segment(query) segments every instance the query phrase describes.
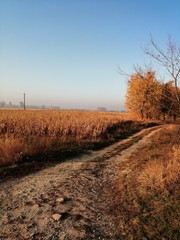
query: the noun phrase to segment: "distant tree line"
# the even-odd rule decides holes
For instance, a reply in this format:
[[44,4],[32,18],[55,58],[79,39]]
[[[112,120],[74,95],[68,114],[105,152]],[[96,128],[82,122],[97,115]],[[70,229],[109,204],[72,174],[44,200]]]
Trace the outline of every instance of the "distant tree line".
[[[0,101],[0,108],[13,108],[24,109],[24,104],[22,100],[21,102],[20,100],[19,105],[18,104],[14,104],[11,102],[6,103],[5,101]],[[62,109],[58,106],[54,106],[50,105],[52,106],[39,105],[41,106],[37,105],[27,105],[26,108],[29,109],[46,109],[59,110]]]

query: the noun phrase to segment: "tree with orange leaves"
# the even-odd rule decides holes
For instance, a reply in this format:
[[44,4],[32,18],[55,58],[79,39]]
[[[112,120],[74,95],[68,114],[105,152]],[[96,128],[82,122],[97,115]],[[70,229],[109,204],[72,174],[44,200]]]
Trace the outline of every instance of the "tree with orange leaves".
[[157,80],[155,76],[155,72],[151,69],[146,69],[148,70],[144,71],[140,68],[139,69],[135,71],[137,72],[131,76],[129,81],[128,82],[128,86],[126,98],[126,106],[127,110],[135,115],[139,116],[142,118],[159,118],[161,109],[160,105],[162,90],[162,86]]

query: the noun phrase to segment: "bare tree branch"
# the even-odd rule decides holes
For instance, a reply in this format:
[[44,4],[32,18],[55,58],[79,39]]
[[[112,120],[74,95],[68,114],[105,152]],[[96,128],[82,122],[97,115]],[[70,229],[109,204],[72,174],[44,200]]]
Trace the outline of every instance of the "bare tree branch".
[[118,66],[118,73],[122,75],[123,76],[130,77],[132,75],[127,73],[123,70],[123,69]]
[[172,40],[171,36],[169,36],[167,46],[166,52],[161,49],[154,40],[152,36],[150,38],[150,46],[148,47],[143,48],[143,51],[148,55],[154,59],[158,63],[165,68],[171,77],[174,82],[174,83],[176,90],[176,95],[177,101],[180,107],[180,100],[179,91],[178,84],[179,86],[180,70],[180,47],[177,47],[176,43]]

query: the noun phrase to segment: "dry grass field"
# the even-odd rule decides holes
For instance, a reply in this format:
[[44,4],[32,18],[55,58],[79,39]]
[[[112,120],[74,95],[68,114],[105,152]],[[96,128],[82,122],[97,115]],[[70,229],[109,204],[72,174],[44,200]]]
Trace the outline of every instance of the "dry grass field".
[[[143,128],[151,126],[152,122],[133,121],[128,114],[79,111],[40,111],[0,110],[0,162],[2,167],[0,174],[2,178],[0,200],[2,205],[1,214],[3,218],[2,233],[3,239],[27,239],[51,239],[55,236],[59,239],[94,239],[155,240],[178,240],[180,235],[179,227],[180,211],[180,194],[179,190],[180,170],[180,128],[178,124],[166,124],[145,129]],[[93,152],[72,158],[68,160],[51,164],[53,160],[62,161],[65,155],[71,156],[89,149],[98,149],[117,141],[119,142],[97,152]],[[52,217],[54,213],[59,213],[60,218],[57,222]],[[59,205],[57,199],[69,199]],[[48,165],[44,168],[37,167],[38,163],[42,166]],[[138,134],[132,134],[142,129]],[[127,138],[122,141],[117,140]]]
[[142,128],[141,124],[130,120],[128,114],[124,113],[109,113],[85,111],[52,111],[46,110],[42,111],[28,110],[24,111],[20,110],[0,110],[0,163],[10,163],[22,160],[26,160],[30,157],[38,154],[45,155],[49,153],[59,153],[63,154],[81,152],[82,150],[91,148],[105,144],[114,141],[116,138],[121,137],[125,134],[135,131]]

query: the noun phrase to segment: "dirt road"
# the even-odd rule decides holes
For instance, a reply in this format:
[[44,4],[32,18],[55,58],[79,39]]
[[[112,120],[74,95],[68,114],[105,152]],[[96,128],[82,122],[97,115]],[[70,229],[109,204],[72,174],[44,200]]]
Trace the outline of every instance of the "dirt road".
[[111,205],[109,195],[109,189],[113,190],[114,187],[113,182],[121,178],[121,174],[128,173],[131,169],[130,164],[127,164],[129,156],[137,151],[147,143],[149,138],[156,132],[161,130],[165,126],[159,126],[143,130],[129,138],[104,149],[99,151],[92,152],[72,159],[62,163],[52,165],[45,169],[20,178],[7,180],[0,183],[0,239],[18,240],[25,239],[45,239],[49,240],[54,239],[59,240],[67,239],[71,240],[80,239],[102,239],[106,240],[114,239],[118,239],[116,233],[116,220],[109,214]]

